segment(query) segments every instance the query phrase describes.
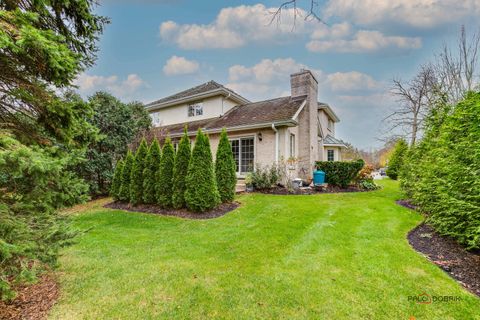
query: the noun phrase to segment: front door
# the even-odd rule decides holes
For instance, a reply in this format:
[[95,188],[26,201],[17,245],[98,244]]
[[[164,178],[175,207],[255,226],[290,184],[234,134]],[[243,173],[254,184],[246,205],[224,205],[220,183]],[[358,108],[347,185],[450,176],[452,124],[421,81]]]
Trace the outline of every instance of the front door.
[[248,137],[244,138],[232,139],[230,141],[236,165],[236,170],[238,175],[243,176],[247,173],[253,171],[255,161],[254,156],[255,152],[254,147],[254,137]]

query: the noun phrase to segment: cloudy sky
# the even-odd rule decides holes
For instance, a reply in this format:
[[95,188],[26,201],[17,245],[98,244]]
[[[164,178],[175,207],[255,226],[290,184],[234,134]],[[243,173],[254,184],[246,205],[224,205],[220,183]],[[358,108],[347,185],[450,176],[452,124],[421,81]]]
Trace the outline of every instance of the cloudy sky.
[[[376,139],[382,136],[381,120],[395,104],[388,92],[392,78],[408,79],[422,63],[432,60],[444,43],[454,45],[462,24],[472,31],[480,25],[474,19],[480,15],[480,0],[342,0],[320,1],[317,12],[327,24],[297,18],[293,25],[292,10],[283,12],[280,23],[269,24],[271,13],[282,1],[245,1],[103,0],[97,12],[112,19],[100,40],[100,50],[96,65],[79,76],[76,82],[82,95],[87,96],[98,90],[107,90],[125,101],[139,100],[145,103],[213,79],[231,88],[252,101],[270,98],[289,94],[289,75],[303,68],[308,68],[315,72],[319,80],[319,100],[330,104],[342,120],[337,127],[337,137],[363,148],[378,147],[381,143]],[[299,0],[299,5],[304,8],[309,7],[309,0]],[[305,16],[301,8],[299,14]]]

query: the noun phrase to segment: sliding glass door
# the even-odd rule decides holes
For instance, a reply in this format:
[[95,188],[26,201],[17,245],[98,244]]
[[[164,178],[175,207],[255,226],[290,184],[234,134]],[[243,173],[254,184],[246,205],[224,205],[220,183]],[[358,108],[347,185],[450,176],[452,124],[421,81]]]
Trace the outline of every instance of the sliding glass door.
[[249,172],[252,172],[254,168],[254,163],[255,161],[254,156],[255,152],[254,147],[254,137],[245,138],[231,139],[230,141],[236,165],[236,170],[239,175],[243,175]]

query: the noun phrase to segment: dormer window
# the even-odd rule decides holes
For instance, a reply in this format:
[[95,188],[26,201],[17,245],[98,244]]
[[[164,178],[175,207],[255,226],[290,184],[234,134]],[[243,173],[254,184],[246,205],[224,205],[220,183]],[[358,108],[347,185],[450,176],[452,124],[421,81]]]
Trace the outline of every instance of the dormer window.
[[201,103],[197,103],[188,106],[188,117],[200,116],[203,115],[203,104]]

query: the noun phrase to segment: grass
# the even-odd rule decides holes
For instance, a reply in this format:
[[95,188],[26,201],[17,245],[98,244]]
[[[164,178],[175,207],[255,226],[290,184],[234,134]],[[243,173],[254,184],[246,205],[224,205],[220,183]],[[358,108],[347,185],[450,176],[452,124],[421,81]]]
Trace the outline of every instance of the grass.
[[[376,192],[315,195],[311,196],[284,196],[253,194],[239,196],[242,207],[222,217],[211,220],[190,220],[105,209],[95,203],[72,211],[76,225],[84,229],[91,228],[77,243],[64,251],[61,259],[60,278],[62,289],[61,299],[50,315],[52,319],[199,319],[213,318],[228,319],[408,319],[413,316],[417,319],[479,319],[480,300],[465,290],[441,270],[411,248],[406,239],[407,232],[422,221],[421,215],[393,203],[400,195],[396,181],[382,181],[383,189]],[[461,301],[437,303],[422,305],[407,300],[423,292],[439,296],[459,296]]]

